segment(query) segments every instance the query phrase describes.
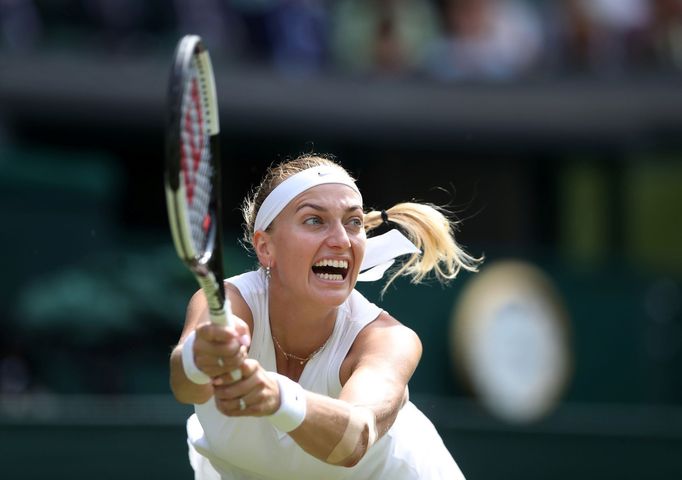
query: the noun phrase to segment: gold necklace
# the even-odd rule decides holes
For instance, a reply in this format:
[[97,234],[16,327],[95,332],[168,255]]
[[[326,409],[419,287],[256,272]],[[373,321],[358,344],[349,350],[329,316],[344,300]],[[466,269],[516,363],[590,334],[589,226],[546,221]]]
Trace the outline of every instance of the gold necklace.
[[329,340],[331,336],[325,341],[323,345],[306,357],[302,357],[286,352],[282,347],[275,336],[271,335],[276,345],[287,360],[293,359],[297,361],[302,365],[307,362],[320,352],[326,345]]

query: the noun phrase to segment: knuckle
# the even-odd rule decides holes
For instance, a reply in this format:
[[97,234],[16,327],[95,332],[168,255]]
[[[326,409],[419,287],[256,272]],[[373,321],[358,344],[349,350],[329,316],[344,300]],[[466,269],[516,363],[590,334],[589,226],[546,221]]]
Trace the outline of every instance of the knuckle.
[[230,340],[227,344],[226,346],[230,356],[236,356],[239,351],[240,346],[239,345],[235,340]]

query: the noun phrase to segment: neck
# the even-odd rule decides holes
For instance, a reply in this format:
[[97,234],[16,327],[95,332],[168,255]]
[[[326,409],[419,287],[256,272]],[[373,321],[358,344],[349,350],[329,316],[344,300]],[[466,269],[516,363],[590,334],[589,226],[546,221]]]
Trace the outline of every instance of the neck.
[[[282,299],[270,289],[269,302],[269,317],[271,332],[277,342],[280,349],[289,354],[302,358],[306,358],[324,345],[332,333],[336,319],[338,307],[313,307],[308,304],[290,299]],[[291,305],[298,305],[294,310]]]
[[306,358],[321,348],[331,336],[336,321],[336,308],[324,317],[317,317],[313,320],[307,320],[300,317],[293,316],[288,312],[282,315],[277,313],[277,309],[273,309],[271,304],[270,315],[270,323],[271,333],[281,352],[301,358]]

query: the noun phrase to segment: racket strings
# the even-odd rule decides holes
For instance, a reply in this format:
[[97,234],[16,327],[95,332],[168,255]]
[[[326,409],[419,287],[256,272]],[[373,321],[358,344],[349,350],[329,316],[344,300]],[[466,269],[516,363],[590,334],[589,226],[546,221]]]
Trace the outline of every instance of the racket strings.
[[206,141],[203,108],[199,95],[198,83],[195,75],[191,75],[188,81],[183,98],[182,110],[181,147],[181,168],[185,175],[185,185],[187,197],[191,204],[194,195],[195,179],[195,175],[199,168],[204,149],[206,151]]
[[212,181],[213,171],[211,165],[209,138],[207,134],[207,102],[201,100],[205,95],[205,89],[200,87],[194,58],[192,72],[187,81],[182,106],[181,151],[181,168],[184,174],[186,198],[186,205],[189,219],[190,233],[196,251],[201,255],[205,249],[212,221],[209,212],[212,190]]

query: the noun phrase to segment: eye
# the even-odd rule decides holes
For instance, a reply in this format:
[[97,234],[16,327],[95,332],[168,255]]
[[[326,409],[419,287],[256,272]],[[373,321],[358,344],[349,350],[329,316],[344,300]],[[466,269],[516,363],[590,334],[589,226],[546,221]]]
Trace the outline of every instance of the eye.
[[348,220],[347,224],[352,227],[356,229],[360,229],[363,228],[363,222],[362,218],[358,217],[353,217]]
[[316,216],[312,216],[305,219],[303,223],[307,225],[319,225],[322,223],[320,218]]

